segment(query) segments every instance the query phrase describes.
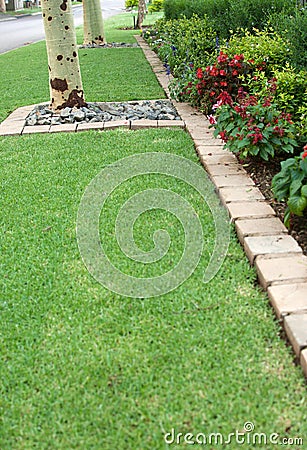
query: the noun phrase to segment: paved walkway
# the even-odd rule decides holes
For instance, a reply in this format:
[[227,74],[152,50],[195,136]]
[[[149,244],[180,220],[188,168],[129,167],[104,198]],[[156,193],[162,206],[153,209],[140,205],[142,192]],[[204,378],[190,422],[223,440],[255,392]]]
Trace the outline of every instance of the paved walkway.
[[[80,124],[70,124],[51,126],[25,126],[24,121],[29,112],[33,109],[33,105],[20,108],[11,114],[0,126],[0,135],[10,135],[36,133],[50,133],[63,131],[76,132],[91,129],[105,130],[118,127],[128,127],[132,129],[167,126],[179,126],[185,128],[190,133],[200,160],[214,184],[222,202],[227,209],[234,224],[239,239],[251,264],[255,266],[260,284],[267,293],[277,317],[285,331],[297,358],[307,377],[307,260],[298,244],[290,235],[271,207],[237,160],[235,156],[224,149],[220,139],[215,139],[205,116],[186,104],[179,103],[172,101],[183,121],[154,121],[148,120],[108,122]],[[166,94],[170,98],[168,89],[169,77],[165,73],[163,65],[156,55],[140,37],[135,36]]]

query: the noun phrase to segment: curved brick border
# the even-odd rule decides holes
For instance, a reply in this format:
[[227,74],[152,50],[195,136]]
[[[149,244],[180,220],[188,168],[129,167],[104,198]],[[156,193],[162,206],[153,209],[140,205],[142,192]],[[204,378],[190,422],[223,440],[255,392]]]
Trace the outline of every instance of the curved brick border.
[[[220,139],[215,139],[206,118],[189,105],[173,101],[174,104],[194,142],[200,160],[214,184],[222,202],[228,210],[231,218],[235,224],[238,237],[251,264],[255,266],[260,284],[267,291],[270,302],[285,331],[307,378],[307,257],[303,255],[302,250],[295,240],[287,234],[287,230],[281,221],[276,217],[275,212],[267,202],[258,188],[237,161],[234,155],[223,149],[223,145]],[[163,65],[157,56],[140,36],[135,36],[165,93],[170,98],[168,87],[171,76],[166,75]]]
[[[267,291],[269,299],[294,349],[296,355],[307,378],[307,257],[302,254],[302,250],[294,239],[287,234],[287,230],[276,216],[274,211],[233,155],[224,149],[221,140],[215,139],[205,116],[187,104],[172,102],[183,120],[152,121],[148,120],[103,122],[99,123],[67,124],[52,126],[24,126],[25,119],[35,105],[18,108],[0,125],[0,135],[5,136],[35,133],[74,132],[94,129],[105,130],[120,127],[135,129],[154,127],[177,127],[186,128],[193,140],[200,160],[214,184],[222,202],[228,210],[231,218],[235,224],[238,237],[251,264],[255,266],[260,284]],[[140,36],[135,36],[159,82],[170,100],[168,86],[171,76],[166,75],[163,65],[157,56]]]

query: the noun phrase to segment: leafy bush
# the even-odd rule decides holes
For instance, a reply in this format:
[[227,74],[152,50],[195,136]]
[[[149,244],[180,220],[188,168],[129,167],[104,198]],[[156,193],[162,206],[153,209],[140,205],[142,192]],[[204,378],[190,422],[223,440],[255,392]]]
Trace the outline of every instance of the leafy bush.
[[264,61],[266,63],[267,73],[271,72],[275,69],[282,69],[289,60],[291,54],[290,45],[288,41],[284,39],[272,29],[258,30],[253,28],[253,33],[246,29],[242,29],[238,32],[232,34],[227,45],[221,48],[227,49],[227,53],[231,56],[242,53],[247,60],[254,60],[256,64],[260,64]]
[[272,77],[268,78],[264,72],[251,76],[246,77],[247,81],[245,85],[249,93],[256,96],[264,101],[270,91],[273,101],[279,111],[290,113],[296,128],[298,137],[297,138],[300,144],[304,145],[307,140],[307,71],[299,71],[295,69],[288,64],[282,70],[278,69],[272,70]]
[[125,6],[126,8],[130,8],[137,7],[138,5],[138,0],[125,0]]
[[287,201],[287,207],[284,219],[285,224],[289,227],[291,214],[292,213],[299,216],[303,215],[304,211],[307,207],[307,146],[305,146],[304,151],[301,155],[296,157],[287,159],[281,163],[281,171],[275,175],[272,181],[272,188],[275,198],[279,201]]
[[168,20],[178,19],[183,17],[189,18],[196,14],[200,17],[203,17],[205,14],[205,2],[202,0],[165,0],[164,5],[164,10],[165,18]]
[[230,0],[230,20],[228,29],[234,30],[247,28],[252,31],[255,28],[263,31],[270,23],[270,18],[272,14],[278,15],[282,13],[289,15],[295,12],[295,1],[291,0],[240,0],[239,2],[236,0]]
[[212,22],[214,28],[220,37],[229,37],[229,30],[245,29],[246,28],[251,30],[254,28],[264,29],[270,22],[271,15],[283,12],[287,15],[295,12],[295,2],[292,0],[239,0],[201,0],[165,0],[164,9],[166,19],[177,19],[183,16],[189,18],[196,14],[200,17],[207,15]]
[[187,67],[191,64],[198,66],[207,65],[210,60],[215,56],[215,39],[213,30],[206,16],[202,18],[194,16],[188,20],[184,18],[178,20],[158,21],[154,32],[150,31],[144,34],[144,37],[157,53],[162,61],[169,66],[175,76],[182,76],[185,72]]
[[270,100],[268,96],[264,102],[259,100],[256,96],[247,95],[242,89],[238,96],[238,103],[229,102],[218,107],[216,111],[216,118],[209,118],[215,128],[214,135],[222,138],[225,143],[225,147],[235,153],[239,153],[244,157],[249,155],[254,156],[259,156],[266,161],[270,158],[274,157],[276,153],[293,153],[294,149],[297,144],[295,137],[295,128],[289,114],[281,113]]
[[307,69],[307,9],[299,11],[298,10],[291,14],[278,14],[272,15],[270,20],[271,26],[288,39],[290,43],[292,51],[290,61],[290,63],[299,69]]
[[148,11],[151,12],[157,12],[163,10],[164,0],[152,0],[151,4],[148,7]]

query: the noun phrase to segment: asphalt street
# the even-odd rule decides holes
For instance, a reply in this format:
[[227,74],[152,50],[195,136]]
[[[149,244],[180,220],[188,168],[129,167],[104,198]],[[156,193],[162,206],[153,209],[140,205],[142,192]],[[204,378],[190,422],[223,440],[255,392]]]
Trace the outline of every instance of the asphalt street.
[[[17,18],[11,18],[8,20],[0,21],[0,53],[3,53],[7,51],[21,47],[21,46],[36,42],[44,39],[44,31],[41,13],[37,15],[21,16]],[[125,0],[104,0],[101,2],[103,18],[104,19],[123,12],[125,5]],[[83,21],[83,10],[82,5],[73,8],[75,26],[81,25]]]

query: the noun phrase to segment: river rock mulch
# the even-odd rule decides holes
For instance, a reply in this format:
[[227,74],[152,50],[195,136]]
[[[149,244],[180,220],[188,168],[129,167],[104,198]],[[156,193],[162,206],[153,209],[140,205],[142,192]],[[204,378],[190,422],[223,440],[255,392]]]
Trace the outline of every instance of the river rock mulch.
[[[256,159],[248,158],[244,160],[238,159],[262,193],[275,211],[280,219],[283,223],[286,206],[285,202],[277,202],[274,198],[271,188],[271,184],[273,176],[280,171],[280,163],[284,158],[275,157],[273,161],[266,162],[260,159]],[[302,217],[293,216],[291,219],[291,227],[288,233],[298,242],[302,249],[304,254],[307,256],[307,210]]]
[[25,121],[26,126],[47,125],[54,125],[70,123],[85,123],[104,122],[122,120],[129,120],[133,121],[142,119],[155,120],[181,120],[181,119],[172,103],[168,100],[147,100],[143,101],[120,102],[100,103],[88,103],[86,107],[76,108],[65,107],[59,114],[55,114],[48,106],[48,104],[38,105],[29,113]]
[[98,44],[93,43],[91,44],[82,44],[78,46],[79,49],[88,48],[131,48],[135,48],[139,47],[139,44],[137,43],[128,43],[120,42],[122,43],[114,42],[110,42],[112,43]]

